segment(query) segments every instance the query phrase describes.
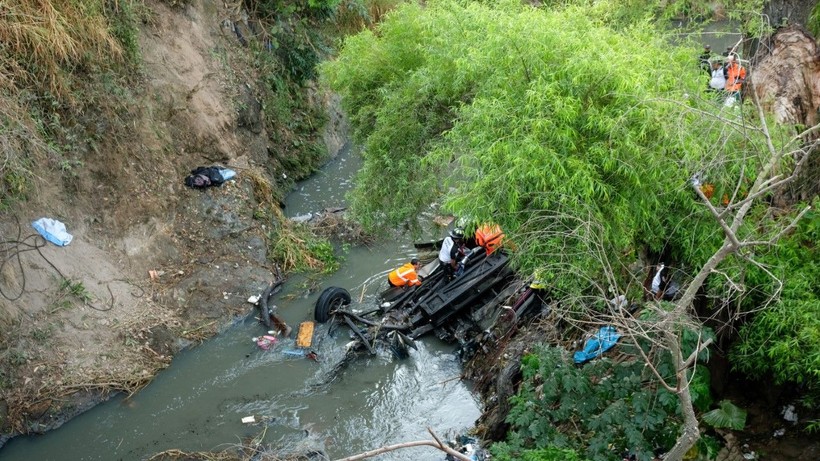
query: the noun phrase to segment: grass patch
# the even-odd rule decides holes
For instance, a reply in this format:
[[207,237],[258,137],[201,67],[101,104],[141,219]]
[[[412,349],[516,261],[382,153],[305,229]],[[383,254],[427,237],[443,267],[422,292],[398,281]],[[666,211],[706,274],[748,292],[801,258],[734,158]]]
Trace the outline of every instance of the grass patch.
[[31,335],[32,339],[33,339],[39,343],[44,343],[49,340],[53,334],[53,326],[51,325],[44,326],[46,327],[33,329]]
[[[139,64],[138,23],[146,19],[148,10],[142,0],[6,0],[0,8],[0,128],[0,146],[6,158],[0,164],[0,209],[7,209],[14,204],[27,199],[37,176],[33,172],[49,165],[72,176],[83,161],[73,156],[86,134],[72,118],[95,110],[94,101],[114,99],[111,92],[92,98],[83,90],[97,80],[96,75],[107,72],[131,71]],[[61,158],[64,152],[72,152],[72,158]]]
[[277,262],[284,271],[312,271],[326,273],[330,273],[338,269],[340,262],[336,256],[334,247],[327,239],[315,236],[309,227],[303,224],[293,222],[285,217],[279,205],[281,193],[271,182],[263,172],[257,169],[249,169],[242,174],[251,180],[253,191],[258,203],[253,215],[256,219],[271,225],[272,229],[266,236],[270,252],[269,258]]
[[327,240],[314,236],[308,226],[284,219],[279,224],[268,236],[270,243],[271,256],[280,263],[282,268],[286,271],[313,271],[325,273],[332,273],[340,267],[340,261],[335,255],[334,246]]
[[365,28],[372,28],[382,20],[385,15],[407,0],[342,0],[336,8],[334,15],[334,19],[339,32],[343,34],[353,34],[358,32]]
[[[47,158],[55,153],[53,147],[43,141],[38,132],[37,125],[31,117],[30,106],[21,102],[0,90],[0,147],[3,154],[4,161],[0,162],[0,210],[8,209],[12,204],[27,199],[34,178],[33,165],[41,165]],[[3,74],[0,70],[0,79]]]
[[60,286],[60,291],[68,294],[85,304],[92,300],[92,295],[80,281],[73,281],[69,279],[62,279]]
[[66,97],[70,95],[67,69],[86,65],[91,62],[122,62],[124,55],[124,50],[116,35],[112,32],[105,14],[105,0],[54,1],[50,0],[6,0],[3,5],[4,13],[0,18],[0,42],[4,44],[0,51],[0,68],[7,87],[22,85],[46,90],[55,95]]

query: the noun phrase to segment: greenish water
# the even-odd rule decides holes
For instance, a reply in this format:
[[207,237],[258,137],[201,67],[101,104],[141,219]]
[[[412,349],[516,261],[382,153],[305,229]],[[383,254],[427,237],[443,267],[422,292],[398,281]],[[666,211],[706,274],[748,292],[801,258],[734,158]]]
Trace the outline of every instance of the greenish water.
[[[349,337],[347,328],[339,328],[329,337],[327,325],[317,325],[314,344],[319,356],[319,363],[286,353],[294,347],[293,341],[282,341],[269,351],[259,350],[250,338],[264,333],[264,328],[250,316],[197,348],[179,354],[168,369],[160,373],[150,385],[128,400],[118,397],[96,407],[46,435],[14,438],[0,452],[1,460],[140,460],[167,449],[194,451],[223,449],[265,431],[265,441],[275,446],[321,448],[334,459],[388,444],[430,438],[425,428],[430,427],[443,437],[468,430],[481,412],[467,385],[452,379],[460,374],[460,363],[453,353],[455,347],[438,342],[434,337],[425,338],[407,360],[397,361],[387,355],[365,356],[353,363],[333,382],[321,386],[331,368],[340,360]],[[384,288],[385,274],[415,253],[411,242],[398,240],[350,250],[339,272],[321,281],[319,290],[305,296],[300,278],[287,280],[284,290],[275,299],[279,313],[292,326],[313,318],[313,307],[321,290],[329,286],[345,287],[366,306],[375,305],[374,295]],[[288,200],[287,215],[293,216],[327,207],[343,205],[342,198],[359,163],[346,152],[315,177],[299,185]],[[427,461],[442,460],[443,454],[431,448],[413,448],[392,453],[376,459]],[[251,414],[265,418],[265,424],[245,425],[240,419]]]

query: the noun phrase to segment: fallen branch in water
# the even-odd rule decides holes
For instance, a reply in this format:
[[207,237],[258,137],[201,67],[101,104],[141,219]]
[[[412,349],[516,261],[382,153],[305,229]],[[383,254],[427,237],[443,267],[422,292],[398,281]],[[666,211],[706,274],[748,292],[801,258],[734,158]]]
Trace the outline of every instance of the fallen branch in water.
[[361,460],[403,448],[422,446],[431,446],[444,452],[452,456],[457,459],[464,461],[470,461],[470,458],[446,445],[434,434],[428,426],[427,430],[435,440],[426,440],[407,442],[386,446],[341,459],[335,461],[354,461]]

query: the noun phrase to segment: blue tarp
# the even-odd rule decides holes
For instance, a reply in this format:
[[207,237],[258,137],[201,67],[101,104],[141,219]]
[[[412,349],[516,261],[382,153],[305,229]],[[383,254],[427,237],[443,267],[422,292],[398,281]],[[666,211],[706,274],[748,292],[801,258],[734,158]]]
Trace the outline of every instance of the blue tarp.
[[621,336],[613,326],[606,326],[601,328],[594,336],[587,340],[582,351],[575,352],[574,357],[575,363],[583,363],[599,356],[613,347]]

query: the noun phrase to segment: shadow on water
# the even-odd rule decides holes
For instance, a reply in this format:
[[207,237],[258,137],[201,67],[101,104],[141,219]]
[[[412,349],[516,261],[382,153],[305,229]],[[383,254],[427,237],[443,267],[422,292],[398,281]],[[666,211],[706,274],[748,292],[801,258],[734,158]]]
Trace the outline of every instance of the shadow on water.
[[[693,43],[697,48],[699,54],[702,46],[707,44],[711,46],[713,54],[723,56],[727,47],[736,47],[740,42],[742,38],[740,31],[740,24],[733,21],[715,21],[704,24],[693,24],[686,21],[678,20],[674,20],[669,23],[669,28],[672,33],[673,43],[682,45],[688,43]],[[742,50],[739,46],[735,51],[742,54]]]
[[[364,356],[351,363],[330,385],[320,385],[344,354],[344,346],[350,339],[347,328],[337,328],[330,337],[328,325],[317,325],[313,343],[320,361],[314,362],[294,353],[294,340],[281,340],[272,350],[261,351],[250,338],[264,334],[264,328],[250,315],[204,345],[182,353],[147,387],[129,400],[117,397],[90,410],[56,430],[41,436],[19,437],[9,442],[1,452],[3,460],[139,460],[168,449],[191,451],[220,450],[260,433],[267,425],[266,441],[276,446],[322,448],[334,459],[392,443],[429,438],[425,427],[430,426],[442,436],[468,430],[479,415],[479,407],[466,385],[452,379],[460,374],[460,364],[451,347],[431,337],[419,342],[419,351],[412,351],[410,358],[399,362],[386,355]],[[411,241],[394,241],[365,248],[350,248],[339,271],[321,282],[321,289],[336,285],[350,289],[355,304],[375,305],[375,294],[384,287],[385,274],[415,253]],[[290,216],[338,205],[359,163],[348,151],[325,167],[322,173],[299,185],[288,201]],[[274,300],[280,315],[292,326],[313,318],[313,307],[320,293],[304,294],[300,277],[291,277]],[[429,448],[417,448],[391,453],[390,460],[442,460],[442,454]],[[241,418],[254,415],[265,423],[253,425],[242,424]]]

